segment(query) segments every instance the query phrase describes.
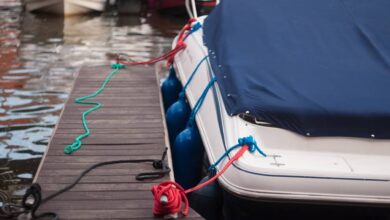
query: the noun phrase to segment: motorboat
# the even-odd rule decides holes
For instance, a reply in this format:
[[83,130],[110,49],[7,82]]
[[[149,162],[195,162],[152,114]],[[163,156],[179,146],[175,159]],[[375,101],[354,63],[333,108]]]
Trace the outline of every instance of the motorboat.
[[[390,2],[383,0],[373,2],[351,1],[274,1],[252,0],[242,1],[224,0],[207,16],[195,18],[203,26],[185,39],[186,48],[175,56],[173,67],[182,85],[188,82],[194,69],[199,68],[186,88],[185,95],[190,107],[194,108],[197,102],[212,79],[216,78],[216,82],[210,90],[196,116],[196,122],[209,163],[213,164],[243,137],[252,136],[266,156],[247,152],[218,179],[220,187],[234,198],[255,202],[285,202],[389,207],[390,203],[390,36],[390,12]],[[216,168],[221,168],[239,149],[228,152],[228,156]],[[197,67],[205,56],[208,61]],[[252,212],[258,211],[252,206]]]
[[102,12],[105,8],[106,4],[106,0],[25,0],[26,10],[30,12],[36,12],[36,11],[48,13],[64,15],[81,14],[91,12]]

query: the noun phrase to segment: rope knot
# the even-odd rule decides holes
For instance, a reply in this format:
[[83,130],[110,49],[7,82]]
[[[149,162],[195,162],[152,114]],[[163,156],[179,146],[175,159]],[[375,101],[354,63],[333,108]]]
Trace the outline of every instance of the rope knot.
[[176,48],[181,49],[186,47],[186,43],[184,41],[180,40],[178,42],[177,40]]
[[[162,216],[169,215],[177,213],[181,211],[185,217],[188,213],[189,206],[185,191],[180,185],[175,182],[171,181],[166,181],[154,186],[153,186],[151,190],[153,194],[154,198],[154,207],[153,211],[154,215],[158,216]],[[182,208],[182,203],[184,203],[184,208]]]
[[162,169],[163,167],[163,161],[161,160],[155,160],[152,165],[154,165],[152,166],[156,169]]
[[238,144],[242,146],[247,145],[248,147],[249,152],[254,153],[256,151],[258,152],[265,157],[266,157],[266,154],[258,147],[257,143],[253,137],[253,136],[249,135],[251,136],[240,138],[238,140]]
[[[38,207],[41,202],[41,188],[39,184],[35,183],[34,182],[26,191],[24,196],[23,197],[22,203],[23,207],[27,210],[31,210],[37,207]],[[29,203],[28,200],[31,196],[32,200],[33,198],[32,203]]]
[[112,69],[124,69],[125,67],[126,66],[120,63],[114,63],[110,65]]
[[69,155],[72,154],[72,153],[80,148],[82,143],[81,142],[80,140],[75,140],[72,144],[68,145],[64,148],[64,153]]
[[239,145],[244,146],[242,145],[246,145],[248,146],[248,150],[253,153],[255,151],[255,147],[257,144],[253,137],[254,136],[250,136],[246,137],[243,137],[238,139],[238,141]]

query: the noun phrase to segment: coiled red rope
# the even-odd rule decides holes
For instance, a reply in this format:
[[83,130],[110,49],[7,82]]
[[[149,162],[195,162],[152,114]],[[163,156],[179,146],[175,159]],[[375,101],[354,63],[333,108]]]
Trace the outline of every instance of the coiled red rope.
[[[181,212],[185,217],[188,214],[189,206],[188,200],[186,194],[190,193],[208,185],[213,182],[227,170],[231,165],[235,161],[241,157],[248,149],[248,145],[243,145],[241,149],[237,152],[217,174],[208,180],[192,188],[185,190],[177,183],[172,181],[166,181],[152,187],[152,192],[154,196],[154,203],[153,214],[156,216],[163,216],[167,215]],[[166,199],[162,199],[163,196]],[[184,207],[182,206],[184,202]]]
[[147,61],[133,61],[135,62],[129,61],[124,61],[119,59],[120,56],[118,56],[117,63],[119,63],[125,65],[149,65],[163,60],[167,60],[168,64],[169,65],[173,63],[174,56],[180,51],[187,47],[184,41],[185,37],[188,35],[190,30],[191,30],[192,24],[192,23],[196,21],[196,19],[191,18],[187,23],[181,30],[178,36],[178,37],[175,48],[164,54],[160,56]]

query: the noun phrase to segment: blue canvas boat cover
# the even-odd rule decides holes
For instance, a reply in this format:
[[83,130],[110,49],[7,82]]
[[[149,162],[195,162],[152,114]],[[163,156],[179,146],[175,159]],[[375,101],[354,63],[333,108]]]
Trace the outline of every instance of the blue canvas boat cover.
[[235,115],[249,111],[251,115],[277,126],[303,135],[318,136],[338,136],[361,137],[390,138],[390,0],[382,0],[247,0],[243,1],[231,0],[223,0],[220,5],[213,10],[204,23],[204,43],[209,49],[212,67],[222,94],[226,109],[229,114]]

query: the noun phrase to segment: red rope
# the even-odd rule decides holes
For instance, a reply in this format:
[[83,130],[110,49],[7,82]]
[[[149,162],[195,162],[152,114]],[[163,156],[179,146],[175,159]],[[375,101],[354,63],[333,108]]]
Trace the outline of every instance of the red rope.
[[196,19],[190,19],[186,25],[182,28],[178,36],[178,39],[175,48],[164,54],[160,56],[147,61],[131,62],[129,62],[123,61],[118,58],[117,63],[120,63],[124,65],[146,65],[153,64],[160,61],[164,60],[168,60],[168,65],[173,63],[173,59],[176,54],[180,51],[186,47],[186,45],[184,41],[185,37],[188,35],[189,31],[191,28],[192,23],[196,21]]
[[[169,214],[176,213],[182,211],[183,215],[187,215],[189,207],[188,200],[185,193],[184,189],[177,183],[173,181],[166,181],[152,187],[152,191],[154,198],[154,203],[153,214],[157,216],[164,216]],[[161,202],[160,200],[163,195],[167,197],[166,202]],[[182,203],[184,203],[184,209],[182,210]]]
[[[157,216],[164,216],[170,214],[177,213],[181,211],[184,216],[188,215],[189,204],[186,195],[187,194],[206,186],[213,182],[227,170],[231,165],[235,161],[241,157],[248,149],[248,145],[243,145],[241,149],[234,155],[222,169],[222,170],[213,177],[205,182],[198,185],[192,188],[185,190],[177,183],[172,181],[166,181],[152,187],[152,192],[154,196],[154,203],[153,214]],[[162,202],[161,199],[162,195],[166,197],[166,200]],[[184,208],[181,207],[184,202]]]

